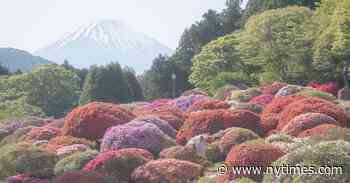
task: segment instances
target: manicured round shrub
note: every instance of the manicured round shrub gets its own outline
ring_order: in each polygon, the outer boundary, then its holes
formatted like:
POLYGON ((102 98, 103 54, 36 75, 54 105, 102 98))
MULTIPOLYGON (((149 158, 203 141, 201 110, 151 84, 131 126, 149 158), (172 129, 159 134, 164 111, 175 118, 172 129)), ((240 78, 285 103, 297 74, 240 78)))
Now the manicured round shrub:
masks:
POLYGON ((283 127, 289 123, 293 118, 299 115, 311 112, 316 113, 322 113, 332 117, 337 121, 343 126, 349 126, 350 123, 350 119, 348 114, 342 109, 335 104, 328 101, 316 98, 307 98, 305 99, 299 100, 292 103, 286 107, 285 108, 281 114, 277 128, 279 130, 283 129, 283 127))
POLYGON ((120 103, 120 107, 122 107, 126 109, 126 110, 133 111, 143 107, 150 104, 151 103, 145 102, 131 102, 133 103, 121 104, 120 103))
POLYGON ((31 129, 31 131, 26 134, 22 137, 23 140, 32 142, 44 140, 49 140, 59 135, 60 135, 61 132, 60 129, 52 127, 35 127, 31 129))
POLYGON ((66 172, 77 171, 82 170, 86 164, 90 162, 92 160, 98 155, 98 151, 94 150, 85 150, 87 151, 77 152, 75 153, 60 160, 60 162, 59 160, 55 166, 54 172, 57 176, 61 175, 66 172))
POLYGON ((114 183, 114 181, 100 174, 94 172, 78 171, 74 171, 72 172, 67 172, 60 176, 55 178, 52 182, 53 183, 114 183))
POLYGON ((62 148, 57 149, 56 154, 60 159, 61 159, 70 155, 77 152, 84 151, 90 149, 90 147, 84 144, 73 144, 73 145, 61 147, 62 148))
POLYGON ((187 111, 188 113, 205 110, 223 109, 227 109, 230 108, 230 105, 224 101, 220 100, 212 99, 208 99, 204 100, 201 100, 194 103, 189 107, 187 111))
POLYGON ((254 97, 258 96, 262 94, 260 90, 261 89, 255 88, 250 88, 246 90, 239 90, 233 91, 231 96, 230 99, 231 100, 235 100, 241 102, 247 102, 253 98, 254 97))
POLYGON ((236 146, 232 148, 230 152, 227 156, 225 162, 228 167, 228 174, 230 180, 237 179, 242 177, 246 177, 258 182, 262 181, 263 175, 254 175, 254 173, 248 174, 234 174, 231 167, 238 166, 254 166, 265 167, 269 165, 276 160, 285 154, 282 150, 276 147, 269 144, 259 144, 253 143, 249 144, 245 143, 236 146))
POLYGON ((231 96, 232 92, 232 91, 241 90, 237 87, 232 85, 226 85, 222 87, 217 89, 217 90, 214 96, 215 99, 224 100, 228 99, 231 96))
MULTIPOLYGON (((261 113, 263 111, 263 107, 261 105, 250 103, 231 103, 231 107, 230 110, 248 110, 255 113, 261 113)), ((229 102, 230 104, 230 101, 229 102)))
POLYGON ((135 118, 134 114, 124 108, 114 104, 98 102, 93 102, 76 108, 65 117, 65 123, 63 129, 63 135, 69 135, 80 138, 84 138, 92 140, 97 140, 101 138, 109 127, 126 123, 130 121, 135 118))
POLYGON ((111 177, 116 180, 121 181, 129 182, 132 171, 136 168, 144 164, 149 161, 144 155, 148 151, 144 152, 134 150, 132 151, 122 151, 124 152, 116 151, 110 151, 104 152, 99 154, 84 167, 84 171, 92 171, 97 172, 103 175, 111 177))
POLYGON ((202 100, 206 99, 209 97, 202 95, 191 95, 187 96, 180 96, 180 97, 175 99, 172 101, 171 101, 169 105, 178 108, 183 112, 186 112, 191 105, 196 102, 202 100))
POLYGON ((233 147, 249 140, 258 139, 259 137, 257 134, 252 131, 248 129, 240 128, 232 128, 230 131, 226 132, 224 136, 221 138, 219 147, 220 147, 221 152, 227 155, 233 147))
POLYGON ((56 157, 55 155, 42 150, 32 145, 28 144, 20 143, 22 144, 12 144, 4 146, 0 148, 0 180, 10 176, 21 174, 31 174, 34 176, 52 175, 53 171, 56 161, 56 157))
POLYGON ((43 118, 36 117, 30 116, 27 116, 23 117, 18 117, 5 119, 0 121, 0 129, 6 130, 10 133, 12 133, 18 129, 19 128, 23 128, 29 126, 34 126, 38 127, 43 126, 45 125, 47 121, 43 118))
POLYGON ((175 138, 176 136, 176 130, 166 121, 159 118, 155 116, 144 116, 135 119, 128 124, 141 122, 154 124, 155 125, 160 129, 166 134, 170 137, 175 138))
POLYGON ((179 131, 178 131, 176 139, 177 143, 183 145, 194 136, 202 134, 213 134, 221 130, 231 127, 238 127, 250 129, 258 133, 259 134, 263 134, 262 130, 260 126, 260 119, 258 115, 252 112, 245 110, 233 110, 235 111, 227 110, 207 110, 191 113, 179 131))
POLYGON ((343 140, 347 142, 350 142, 350 129, 348 128, 334 127, 336 128, 330 128, 323 133, 314 135, 309 138, 309 141, 314 144, 320 142, 324 141, 328 141, 343 140))
POLYGON ((336 100, 336 97, 334 95, 324 92, 312 89, 306 89, 301 91, 295 94, 298 95, 309 97, 317 97, 325 100, 332 101, 336 100))
POLYGON ((287 134, 293 136, 297 136, 302 132, 309 129, 313 128, 319 125, 325 124, 329 124, 338 125, 340 124, 333 118, 325 114, 315 113, 306 113, 295 117, 289 123, 285 125, 281 131, 282 133, 287 134))
POLYGON ((59 118, 61 119, 49 119, 46 121, 47 123, 45 126, 56 128, 60 128, 59 129, 63 128, 64 124, 64 118, 59 118))
POLYGON ((273 100, 274 96, 270 94, 262 94, 264 95, 260 95, 252 98, 249 102, 249 103, 261 105, 259 106, 265 106, 271 102, 273 100))
POLYGON ((311 128, 300 133, 299 133, 297 137, 299 138, 303 138, 312 136, 317 135, 321 135, 325 133, 330 129, 335 128, 339 127, 338 126, 333 124, 323 124, 319 125, 315 127, 311 128))
POLYGON ((205 167, 210 165, 210 163, 206 158, 201 156, 197 154, 195 147, 191 146, 175 146, 165 149, 160 152, 160 158, 167 159, 176 159, 189 161, 195 163, 200 164, 205 167))
POLYGON ((314 166, 315 170, 322 166, 332 167, 342 167, 342 174, 340 174, 338 169, 338 174, 328 175, 324 175, 318 174, 310 175, 302 174, 304 175, 296 174, 284 174, 277 177, 270 175, 265 176, 263 183, 270 183, 274 180, 278 180, 280 182, 297 182, 318 183, 341 182, 350 182, 350 143, 341 140, 337 141, 322 142, 318 144, 314 145, 309 145, 303 146, 295 150, 290 152, 276 161, 271 165, 276 166, 280 166, 284 165, 295 166, 299 165, 300 166, 310 166, 310 165, 314 166))
POLYGON ((41 179, 21 174, 23 175, 18 175, 10 177, 6 179, 6 183, 50 183, 50 180, 46 179, 41 179))
POLYGON ((151 110, 156 109, 161 107, 166 106, 173 100, 170 99, 157 99, 139 109, 139 110, 143 111, 141 110, 151 110))
POLYGON ((175 141, 161 130, 155 125, 150 123, 128 123, 130 124, 121 125, 110 128, 106 133, 102 141, 101 147, 101 151, 105 151, 114 150, 125 148, 139 148, 148 150, 154 154, 158 154, 162 149, 170 147, 175 145, 175 141))
POLYGON ((330 82, 323 84, 321 84, 317 82, 312 81, 307 84, 307 88, 308 87, 314 88, 320 91, 329 93, 333 95, 336 95, 338 90, 338 87, 336 83, 334 82, 330 82))
POLYGON ((137 168, 132 174, 132 180, 136 183, 181 183, 190 182, 195 180, 202 175, 204 169, 200 165, 187 161, 171 159, 161 159, 157 160, 151 161, 137 168))
POLYGON ((19 128, 14 132, 10 135, 8 135, 2 139, 1 144, 0 142, 0 146, 2 146, 8 144, 21 142, 23 141, 22 137, 26 134, 30 132, 33 128, 36 128, 33 126, 26 126, 28 127, 19 128))
POLYGON ((277 127, 280 116, 280 114, 286 106, 288 106, 290 103, 306 98, 302 96, 287 96, 285 97, 276 97, 267 105, 265 107, 262 113, 261 114, 261 125, 263 129, 267 132, 268 132, 276 128, 277 127))
POLYGON ((86 139, 78 138, 70 136, 59 136, 50 140, 45 148, 49 151, 55 152, 55 154, 57 150, 63 147, 72 145, 77 144, 83 144, 88 146, 92 148, 93 148, 97 145, 95 143, 86 139))
POLYGON ((275 97, 280 97, 292 95, 301 91, 304 87, 295 85, 289 85, 285 86, 278 91, 275 95, 275 97))
POLYGON ((264 85, 260 87, 260 89, 262 93, 263 94, 267 94, 274 95, 282 88, 288 85, 289 84, 278 82, 274 82, 273 84, 269 85, 264 85))

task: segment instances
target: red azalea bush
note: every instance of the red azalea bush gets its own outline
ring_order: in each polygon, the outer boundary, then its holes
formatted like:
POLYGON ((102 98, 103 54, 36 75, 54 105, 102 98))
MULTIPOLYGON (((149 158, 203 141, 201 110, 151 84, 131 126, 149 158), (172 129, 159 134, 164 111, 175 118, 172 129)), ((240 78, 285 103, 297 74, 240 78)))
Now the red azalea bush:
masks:
POLYGON ((274 95, 282 88, 288 85, 287 83, 275 82, 273 84, 269 85, 264 85, 260 87, 260 89, 263 94, 267 94, 274 95))
POLYGON ((332 124, 322 124, 320 125, 319 125, 315 127, 304 131, 300 133, 299 133, 297 137, 302 138, 308 137, 316 135, 321 135, 327 133, 329 129, 336 128, 339 126, 332 124))
POLYGON ((36 127, 32 128, 30 132, 24 135, 23 138, 26 141, 36 142, 35 141, 47 140, 47 141, 59 135, 60 135, 61 132, 60 129, 52 127, 48 127, 49 126, 45 127, 36 127))
POLYGON ((200 177, 203 173, 203 167, 198 164, 187 161, 171 159, 161 159, 157 160, 151 161, 137 168, 132 174, 132 180, 136 183, 183 183, 193 181, 200 177))
POLYGON ((264 95, 257 96, 252 98, 249 102, 250 103, 257 104, 262 106, 266 106, 268 104, 273 100, 274 96, 275 95, 267 94, 262 94, 264 95))
POLYGON ((130 121, 135 118, 134 114, 124 108, 114 104, 109 103, 97 102, 93 102, 76 108, 66 116, 64 125, 63 130, 63 135, 70 135, 75 137, 84 138, 92 140, 97 140, 101 138, 109 127, 126 123, 130 121))
POLYGON ((289 123, 284 126, 281 132, 288 135, 295 136, 306 130, 313 128, 319 125, 325 124, 329 124, 338 125, 340 124, 333 118, 325 114, 315 113, 307 113, 294 117, 289 123))
POLYGON ((222 109, 226 109, 230 108, 230 105, 226 102, 221 100, 211 99, 206 99, 204 100, 200 100, 196 102, 189 107, 187 111, 188 113, 193 112, 204 110, 222 109))
POLYGON ((72 145, 77 144, 82 144, 86 145, 90 147, 94 147, 95 145, 93 142, 86 139, 78 138, 70 136, 57 136, 59 137, 52 138, 48 143, 46 146, 46 148, 48 151, 52 151, 55 152, 59 149, 63 147, 72 145))
POLYGON ((305 98, 307 97, 301 96, 287 96, 283 97, 276 97, 267 105, 265 107, 262 113, 261 114, 261 125, 263 129, 267 132, 268 132, 276 128, 277 127, 280 116, 280 114, 286 106, 295 101, 300 100, 305 98))
MULTIPOLYGON (((250 178, 255 181, 261 182, 263 175, 245 174, 237 175, 233 174, 232 169, 233 166, 253 166, 266 167, 279 158, 285 154, 285 152, 279 148, 276 147, 270 144, 241 144, 231 149, 231 150, 227 156, 225 162, 228 167, 228 175, 230 180, 237 179, 241 177, 246 177, 250 178)), ((223 183, 219 180, 217 180, 217 183, 223 183)))
POLYGON ((339 107, 335 104, 331 102, 317 98, 307 98, 305 99, 299 100, 292 103, 286 107, 285 108, 281 114, 277 128, 278 130, 282 130, 284 126, 288 124, 293 118, 299 115, 312 112, 315 113, 322 113, 334 118, 335 120, 339 122, 341 126, 348 127, 349 125, 350 119, 348 114, 343 109, 339 107))
POLYGON ((221 110, 208 110, 191 113, 186 120, 184 124, 178 132, 176 139, 177 143, 183 145, 194 136, 206 133, 207 134, 213 134, 221 130, 231 127, 238 127, 250 129, 258 133, 258 134, 262 134, 263 132, 260 126, 260 119, 258 115, 250 111, 246 110, 225 110, 219 109, 221 110))
POLYGON ((57 128, 63 128, 64 124, 64 118, 59 118, 61 119, 49 119, 47 120, 47 124, 45 126, 57 128))
POLYGON ((51 182, 53 183, 112 183, 111 181, 107 180, 107 178, 100 174, 94 172, 78 171, 75 171, 71 172, 67 172, 63 174, 63 175, 56 178, 51 182))
POLYGON ((125 181, 129 182, 132 171, 136 168, 149 161, 153 159, 152 153, 146 151, 141 149, 136 149, 131 149, 112 151, 103 152, 99 154, 92 160, 87 164, 85 165, 84 170, 87 171, 94 171, 99 173, 103 175, 112 177, 120 181, 125 181))
POLYGON ((21 174, 23 175, 18 175, 10 177, 6 179, 6 183, 50 183, 50 181, 46 179, 41 179, 33 177, 29 176, 31 175, 27 175, 21 174))
POLYGON ((330 82, 323 84, 317 83, 319 82, 312 81, 307 84, 307 87, 315 88, 315 89, 325 92, 335 95, 337 94, 338 88, 337 84, 334 82, 330 82))
POLYGON ((150 109, 140 109, 137 111, 135 111, 135 113, 138 117, 147 116, 154 116, 166 121, 175 129, 177 130, 181 127, 186 116, 181 110, 175 107, 166 106, 162 106, 162 107, 150 109))
POLYGON ((257 134, 250 130, 241 128, 234 128, 232 129, 224 134, 224 135, 220 140, 219 144, 220 150, 225 155, 229 153, 232 147, 233 147, 246 141, 251 140, 258 139, 259 137, 257 134))

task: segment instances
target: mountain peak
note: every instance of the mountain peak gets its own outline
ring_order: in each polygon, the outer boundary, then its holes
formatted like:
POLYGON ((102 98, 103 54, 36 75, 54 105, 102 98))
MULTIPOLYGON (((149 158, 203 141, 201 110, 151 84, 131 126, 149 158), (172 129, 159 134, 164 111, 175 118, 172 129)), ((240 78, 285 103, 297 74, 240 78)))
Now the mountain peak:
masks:
POLYGON ((141 73, 151 65, 153 59, 160 54, 171 54, 173 51, 156 40, 144 34, 135 31, 121 21, 108 19, 104 20, 94 21, 81 27, 59 40, 43 49, 36 52, 36 54, 48 59, 61 63, 67 58, 73 66, 85 68, 95 64, 98 65, 103 65, 112 61, 117 61, 123 65, 126 65, 134 68, 136 72, 141 73))

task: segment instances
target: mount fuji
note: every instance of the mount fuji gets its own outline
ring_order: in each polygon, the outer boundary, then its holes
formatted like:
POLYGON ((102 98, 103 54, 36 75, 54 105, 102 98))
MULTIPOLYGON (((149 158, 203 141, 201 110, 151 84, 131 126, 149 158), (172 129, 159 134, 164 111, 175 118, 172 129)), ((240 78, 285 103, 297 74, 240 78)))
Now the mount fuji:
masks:
POLYGON ((102 20, 104 21, 93 22, 85 26, 80 27, 79 29, 42 49, 38 50, 34 54, 58 63, 63 63, 64 60, 68 60, 73 66, 80 68, 87 68, 92 65, 103 65, 117 61, 123 66, 130 66, 139 74, 140 74, 151 66, 152 60, 160 54, 165 54, 169 55, 173 53, 173 50, 163 45, 156 40, 144 34, 134 31, 122 22, 114 20, 102 20))

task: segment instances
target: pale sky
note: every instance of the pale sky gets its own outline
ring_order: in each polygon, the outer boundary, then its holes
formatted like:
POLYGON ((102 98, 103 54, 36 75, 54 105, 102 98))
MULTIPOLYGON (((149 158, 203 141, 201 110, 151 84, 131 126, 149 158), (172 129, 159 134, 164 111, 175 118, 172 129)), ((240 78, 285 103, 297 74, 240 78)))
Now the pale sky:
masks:
POLYGON ((146 34, 158 40, 162 43, 171 48, 176 48, 179 39, 185 28, 201 18, 201 15, 209 9, 221 10, 225 5, 225 0, 0 0, 0 47, 12 47, 26 50, 32 52, 47 45, 57 40, 67 33, 73 31, 78 27, 92 21, 104 19, 112 19, 121 20, 135 30, 146 34))

